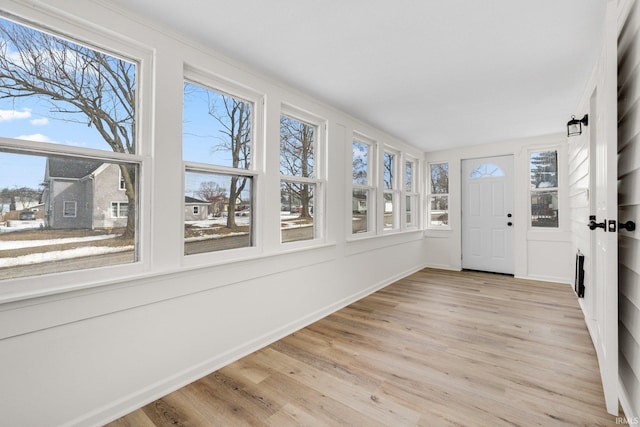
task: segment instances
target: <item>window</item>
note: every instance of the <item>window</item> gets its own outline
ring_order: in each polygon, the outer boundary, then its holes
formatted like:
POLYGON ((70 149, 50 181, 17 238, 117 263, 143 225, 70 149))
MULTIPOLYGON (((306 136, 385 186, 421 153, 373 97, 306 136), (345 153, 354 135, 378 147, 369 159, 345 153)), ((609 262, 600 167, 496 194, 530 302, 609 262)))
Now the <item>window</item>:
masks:
POLYGON ((138 174, 144 159, 138 153, 136 129, 137 113, 137 63, 115 55, 0 18, 0 73, 2 77, 2 96, 0 100, 0 121, 11 123, 0 128, 0 171, 0 225, 0 268, 7 268, 5 278, 33 276, 137 261, 138 231, 136 227, 137 215, 123 221, 113 220, 111 200, 122 200, 118 213, 129 212, 122 209, 127 203, 133 213, 138 203, 138 174), (29 223, 29 228, 16 228, 10 217, 11 206, 41 210, 44 214, 29 223), (107 258, 104 254, 116 251, 123 253, 117 260, 107 258), (82 257, 83 263, 61 261, 82 257), (26 242, 35 240, 42 244, 25 246, 26 242), (123 171, 124 178, 118 177, 119 170, 123 171))
POLYGON ((185 165, 184 197, 185 211, 184 226, 184 254, 188 255, 254 246, 253 227, 254 174, 252 162, 254 131, 254 102, 192 81, 184 81, 184 87, 182 152, 185 165), (207 207, 209 214, 205 217, 198 215, 200 207, 207 207))
POLYGON ((404 186, 405 194, 405 226, 408 228, 413 228, 418 227, 417 207, 419 202, 419 195, 415 177, 416 177, 417 160, 407 160, 405 163, 405 182, 404 186))
POLYGON ((194 215, 198 215, 200 211, 199 206, 193 206, 193 213, 194 215))
POLYGON ((376 164, 372 156, 375 152, 374 143, 360 136, 356 136, 352 143, 352 201, 351 205, 352 215, 352 234, 360 234, 374 231, 373 211, 369 210, 369 206, 375 206, 375 177, 371 166, 376 164))
POLYGON ((112 218, 126 218, 128 215, 128 203, 126 202, 112 202, 111 205, 111 214, 112 218))
POLYGON ((77 215, 77 202, 75 201, 63 201, 63 217, 71 217, 75 218, 77 215))
POLYGON ((398 179, 396 171, 397 167, 398 157, 397 153, 385 150, 383 156, 383 218, 384 230, 393 230, 399 228, 398 211, 400 192, 398 186, 398 179))
POLYGON ((557 159, 557 151, 543 151, 530 153, 530 189, 531 211, 531 227, 558 227, 558 182, 557 159))
POLYGON ((280 189, 280 202, 281 206, 280 219, 281 243, 318 239, 319 235, 318 218, 317 211, 320 199, 319 195, 322 189, 322 182, 319 175, 318 161, 317 156, 318 152, 319 134, 321 128, 319 120, 289 108, 285 107, 280 117, 280 172, 281 176, 280 189))
POLYGON ((125 189, 126 191, 126 182, 121 170, 118 171, 119 177, 119 189, 124 191, 125 189))
POLYGON ((504 176, 504 172, 501 168, 496 165, 492 164, 481 164, 472 171, 469 178, 475 179, 484 178, 499 177, 504 176))
POLYGON ((434 163, 429 165, 429 182, 427 224, 428 228, 448 227, 449 223, 448 219, 449 201, 449 178, 448 163, 434 163))

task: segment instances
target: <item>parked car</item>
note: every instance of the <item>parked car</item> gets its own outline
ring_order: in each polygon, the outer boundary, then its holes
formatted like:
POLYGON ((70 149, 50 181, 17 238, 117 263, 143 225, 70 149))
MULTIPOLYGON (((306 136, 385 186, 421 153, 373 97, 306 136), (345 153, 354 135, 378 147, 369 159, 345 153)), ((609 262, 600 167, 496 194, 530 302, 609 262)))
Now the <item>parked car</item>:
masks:
POLYGON ((20 212, 19 217, 20 220, 34 220, 36 219, 36 215, 35 212, 31 211, 22 211, 24 212, 20 212))

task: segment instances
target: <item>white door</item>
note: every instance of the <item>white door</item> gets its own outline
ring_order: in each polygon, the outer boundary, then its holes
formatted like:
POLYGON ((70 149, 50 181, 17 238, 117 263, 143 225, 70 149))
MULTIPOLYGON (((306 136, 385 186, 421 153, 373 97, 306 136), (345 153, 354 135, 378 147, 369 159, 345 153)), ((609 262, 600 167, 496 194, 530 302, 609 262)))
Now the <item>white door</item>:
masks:
POLYGON ((607 13, 604 37, 604 45, 599 64, 597 86, 590 108, 590 134, 595 178, 592 182, 591 214, 595 216, 594 223, 603 226, 592 229, 592 255, 591 260, 592 284, 594 288, 593 311, 589 317, 594 324, 589 328, 597 352, 607 409, 612 414, 618 414, 618 303, 617 216, 617 27, 616 22, 617 14, 616 1, 609 0, 607 4, 607 13))
POLYGON ((510 274, 514 274, 514 242, 513 191, 513 156, 501 156, 497 157, 462 160, 462 268, 468 269, 510 274))

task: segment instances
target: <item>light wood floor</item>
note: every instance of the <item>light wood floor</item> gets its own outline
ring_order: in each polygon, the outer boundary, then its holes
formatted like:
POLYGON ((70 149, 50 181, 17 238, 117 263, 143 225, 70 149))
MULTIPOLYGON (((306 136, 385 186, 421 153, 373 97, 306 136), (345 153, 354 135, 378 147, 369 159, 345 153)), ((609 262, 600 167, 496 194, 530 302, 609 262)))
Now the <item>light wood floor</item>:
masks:
POLYGON ((595 353, 576 299, 570 286, 514 279, 507 276, 470 272, 451 272, 425 269, 335 313, 324 319, 114 422, 111 426, 231 426, 254 425, 292 426, 344 425, 355 426, 517 426, 616 425, 614 417, 606 413, 595 353))

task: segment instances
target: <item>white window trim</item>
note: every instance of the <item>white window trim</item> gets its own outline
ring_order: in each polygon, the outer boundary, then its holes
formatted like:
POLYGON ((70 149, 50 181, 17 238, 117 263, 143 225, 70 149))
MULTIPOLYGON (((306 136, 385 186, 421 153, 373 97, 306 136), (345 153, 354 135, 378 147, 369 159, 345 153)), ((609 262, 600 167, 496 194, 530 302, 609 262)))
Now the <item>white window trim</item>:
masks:
MULTIPOLYGON (((251 246, 240 248, 186 255, 182 252, 181 262, 183 266, 217 265, 258 256, 261 252, 262 244, 260 230, 262 226, 262 218, 255 212, 260 212, 258 184, 264 173, 264 145, 258 141, 264 141, 264 95, 226 78, 206 72, 199 68, 189 65, 185 65, 182 80, 221 94, 243 100, 252 104, 251 131, 251 157, 248 169, 243 169, 190 161, 183 161, 182 176, 182 188, 181 203, 184 207, 185 177, 187 172, 202 173, 246 177, 251 179, 251 204, 252 208, 251 219, 251 246)), ((185 223, 185 210, 183 207, 182 211, 181 226, 185 223)))
POLYGON ((126 185, 124 181, 120 167, 118 167, 118 186, 119 190, 124 191, 126 190, 126 185))
POLYGON ((199 206, 192 206, 192 214, 195 215, 199 215, 200 211, 199 213, 199 206))
POLYGON ((126 216, 122 216, 121 213, 121 206, 126 204, 128 207, 128 202, 118 201, 112 201, 110 205, 111 207, 111 218, 118 219, 123 219, 128 217, 128 215, 126 216), (113 209, 114 205, 116 206, 116 210, 117 214, 115 217, 113 214, 113 209))
POLYGON ((402 199, 404 204, 402 217, 402 225, 404 229, 409 230, 419 229, 421 224, 420 207, 420 179, 418 178, 420 175, 420 160, 410 155, 405 155, 403 159, 403 191, 404 193, 402 199), (411 191, 406 190, 406 167, 407 163, 412 163, 412 180, 411 191), (406 201, 407 197, 410 197, 412 201, 411 211, 412 223, 406 223, 406 216, 407 212, 406 205, 406 201))
MULTIPOLYGON (((315 127, 317 132, 316 138, 314 142, 313 178, 287 175, 280 173, 280 186, 283 181, 293 182, 303 184, 315 184, 313 221, 314 235, 313 239, 304 240, 289 242, 282 242, 282 233, 279 229, 280 239, 280 244, 289 248, 301 248, 318 246, 325 244, 327 235, 326 226, 325 194, 326 188, 326 166, 325 162, 326 154, 326 150, 327 120, 290 104, 282 103, 279 118, 283 115, 315 127)), ((280 159, 280 152, 277 158, 280 159)), ((278 227, 282 227, 279 222, 278 227)))
POLYGON ((448 193, 431 193, 432 183, 431 165, 446 164, 450 181, 450 163, 448 160, 438 161, 428 162, 426 166, 426 201, 425 199, 426 209, 425 228, 428 230, 451 230, 451 218, 449 218, 449 224, 440 226, 432 225, 431 222, 431 198, 434 196, 446 196, 448 201, 447 205, 448 207, 448 211, 450 214, 451 195, 451 187, 450 189, 451 182, 449 182, 448 193))
MULTIPOLYGON (((387 145, 382 148, 379 165, 380 169, 380 179, 381 201, 380 207, 382 234, 396 233, 401 231, 401 222, 400 217, 404 209, 402 199, 402 187, 398 171, 403 169, 399 166, 401 163, 401 152, 387 145), (393 154, 393 175, 391 183, 391 188, 386 188, 384 181, 384 163, 386 154, 393 154), (391 228, 385 228, 384 224, 385 202, 387 194, 392 195, 392 204, 393 208, 392 217, 393 224, 391 228)), ((402 179, 404 179, 404 173, 401 173, 402 179)))
POLYGON ((560 165, 560 149, 556 146, 533 148, 528 150, 527 159, 527 169, 528 173, 527 180, 527 186, 529 190, 527 203, 528 221, 527 227, 529 231, 562 231, 561 222, 562 212, 560 204, 561 199, 560 196, 561 191, 560 186, 561 182, 560 165), (558 225, 555 227, 534 227, 532 224, 532 212, 531 197, 533 193, 547 192, 549 191, 556 191, 559 205, 558 208, 558 225), (557 187, 552 187, 535 189, 531 188, 530 180, 531 172, 531 155, 534 153, 548 152, 551 151, 556 151, 556 171, 557 187))
POLYGON ((355 240, 372 237, 378 234, 378 227, 377 223, 378 213, 378 178, 378 165, 377 161, 378 155, 378 145, 377 141, 358 132, 353 132, 349 146, 348 155, 349 161, 347 162, 348 172, 347 177, 349 184, 351 191, 347 193, 348 199, 347 207, 348 209, 348 235, 350 240, 355 240), (354 190, 362 190, 368 192, 367 203, 367 231, 362 233, 353 233, 352 220, 352 203, 354 190), (353 183, 353 142, 357 142, 368 146, 367 169, 367 185, 353 183))
POLYGON ((77 216, 77 201, 71 200, 63 200, 62 212, 64 218, 76 218, 77 216), (67 204, 71 204, 73 207, 73 214, 67 214, 67 204))
MULTIPOLYGON (((34 9, 22 9, 21 16, 10 16, 13 21, 99 51, 105 52, 114 57, 126 60, 136 64, 137 81, 136 120, 137 125, 135 139, 136 153, 132 154, 70 146, 60 144, 22 140, 0 137, 0 146, 15 153, 48 156, 56 155, 104 161, 106 163, 128 163, 136 166, 140 174, 148 169, 146 165, 150 163, 151 144, 147 135, 151 135, 152 115, 152 96, 143 97, 139 95, 143 92, 150 93, 153 80, 153 52, 124 38, 98 28, 49 9, 45 12, 34 9), (33 23, 46 22, 46 27, 33 23)), ((131 277, 147 272, 150 266, 149 258, 143 255, 151 253, 150 239, 144 237, 151 221, 150 209, 151 179, 137 181, 137 206, 138 224, 136 228, 136 250, 137 258, 135 262, 100 267, 109 273, 109 279, 97 280, 93 269, 78 269, 42 275, 3 279, 0 293, 0 302, 22 300, 35 297, 91 288, 111 283, 119 278, 131 277)))

